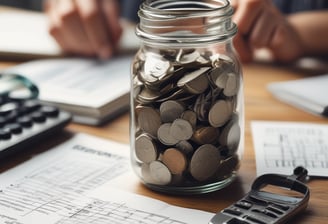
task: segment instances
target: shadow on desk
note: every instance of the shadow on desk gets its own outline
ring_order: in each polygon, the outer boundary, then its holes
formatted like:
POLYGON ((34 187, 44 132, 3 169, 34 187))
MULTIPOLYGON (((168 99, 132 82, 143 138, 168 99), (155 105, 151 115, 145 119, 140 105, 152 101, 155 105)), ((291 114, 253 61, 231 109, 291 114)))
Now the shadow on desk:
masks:
POLYGON ((305 75, 310 76, 321 75, 325 73, 328 73, 328 56, 326 57, 305 57, 291 63, 284 63, 274 62, 270 60, 262 59, 260 58, 256 60, 256 64, 272 67, 282 68, 286 70, 288 70, 305 75))
MULTIPOLYGON (((140 182, 138 181, 134 183, 135 188, 134 190, 136 193, 144 195, 149 197, 153 197, 171 204, 184 207, 193 208, 199 208, 211 212, 215 213, 229 206, 244 196, 247 192, 244 191, 243 181, 238 177, 230 185, 220 190, 214 192, 196 195, 175 195, 162 193, 154 191, 148 188, 140 182)), ((136 179, 131 176, 129 176, 129 179, 136 179)), ((116 185, 119 186, 123 185, 116 185)))

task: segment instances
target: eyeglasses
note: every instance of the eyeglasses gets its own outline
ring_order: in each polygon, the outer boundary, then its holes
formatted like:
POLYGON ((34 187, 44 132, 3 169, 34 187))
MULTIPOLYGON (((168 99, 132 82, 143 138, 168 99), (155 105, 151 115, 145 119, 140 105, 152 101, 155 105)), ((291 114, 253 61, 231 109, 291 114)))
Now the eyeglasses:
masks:
POLYGON ((3 100, 8 99, 15 100, 19 101, 20 100, 34 99, 38 97, 39 93, 39 90, 35 84, 27 78, 21 75, 17 74, 1 74, 0 72, 0 98, 3 100))

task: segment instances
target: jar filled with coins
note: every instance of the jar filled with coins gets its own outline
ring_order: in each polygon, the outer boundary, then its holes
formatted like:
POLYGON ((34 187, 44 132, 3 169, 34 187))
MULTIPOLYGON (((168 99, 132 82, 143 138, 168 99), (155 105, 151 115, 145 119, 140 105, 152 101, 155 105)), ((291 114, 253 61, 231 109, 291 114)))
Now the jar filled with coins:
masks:
POLYGON ((148 187, 157 191, 176 194, 197 194, 211 192, 227 186, 236 178, 243 150, 244 118, 243 85, 241 66, 232 44, 232 40, 237 31, 237 27, 231 20, 233 10, 228 0, 146 0, 140 7, 139 14, 140 22, 137 26, 136 33, 140 40, 141 44, 132 64, 131 89, 131 117, 130 126, 131 148, 131 159, 133 169, 142 182, 148 187))

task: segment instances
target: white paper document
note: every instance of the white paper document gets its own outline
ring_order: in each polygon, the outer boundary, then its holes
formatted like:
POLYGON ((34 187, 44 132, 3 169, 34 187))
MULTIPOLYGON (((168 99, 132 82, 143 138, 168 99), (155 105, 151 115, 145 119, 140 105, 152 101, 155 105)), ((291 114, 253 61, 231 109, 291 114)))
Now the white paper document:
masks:
POLYGON ((45 59, 41 60, 36 60, 24 63, 9 68, 2 72, 9 74, 19 74, 24 76, 33 82, 39 89, 39 99, 44 102, 53 104, 64 110, 71 112, 75 122, 97 125, 112 118, 120 113, 128 111, 129 105, 130 79, 130 68, 133 55, 123 55, 115 57, 108 61, 102 61, 94 59, 78 58, 45 59))
POLYGON ((129 159, 129 147, 125 145, 84 134, 78 134, 66 142, 46 152, 36 156, 30 160, 12 169, 0 174, 0 224, 102 224, 137 224, 194 224, 207 223, 214 214, 197 210, 187 209, 170 205, 160 201, 135 194, 109 188, 111 180, 130 170, 129 159))
POLYGON ((89 205, 90 202, 95 202, 90 198, 84 196, 85 193, 91 191, 114 178, 124 173, 130 169, 128 156, 129 152, 128 146, 105 140, 87 135, 80 134, 59 146, 39 155, 24 163, 12 169, 5 172, 0 175, 0 223, 30 224, 43 223, 59 223, 61 219, 70 217, 89 205))
POLYGON ((111 188, 109 184, 106 184, 91 192, 89 195, 107 202, 103 204, 95 207, 92 211, 87 209, 85 213, 78 214, 75 218, 76 222, 67 222, 70 223, 79 223, 83 224, 94 223, 98 223, 92 221, 99 220, 106 220, 106 222, 99 222, 99 223, 132 224, 140 223, 141 224, 207 224, 215 214, 208 212, 192 209, 173 206, 161 201, 147 197, 126 192, 111 188), (94 213, 94 215, 90 215, 90 211, 94 213), (93 211, 98 211, 97 214, 93 211))
POLYGON ((278 99, 289 104, 306 111, 317 115, 328 116, 328 87, 328 74, 323 75, 305 78, 296 80, 272 83, 268 85, 268 90, 278 99))
POLYGON ((288 175, 292 174, 294 168, 298 166, 304 166, 308 171, 310 176, 323 176, 328 177, 328 125, 323 125, 310 123, 292 122, 280 122, 258 121, 252 121, 251 126, 256 158, 256 165, 257 175, 261 175, 267 173, 279 173, 288 175))

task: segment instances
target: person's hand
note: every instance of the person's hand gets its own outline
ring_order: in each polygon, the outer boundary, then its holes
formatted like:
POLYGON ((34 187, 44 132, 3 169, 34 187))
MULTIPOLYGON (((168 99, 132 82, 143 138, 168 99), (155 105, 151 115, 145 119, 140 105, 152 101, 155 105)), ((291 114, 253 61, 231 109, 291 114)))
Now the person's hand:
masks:
POLYGON ((119 6, 117 0, 47 0, 45 3, 45 11, 49 18, 49 32, 55 39, 65 52, 86 56, 97 56, 103 59, 109 58, 113 53, 122 33, 122 29, 119 22, 119 6))
POLYGON ((240 57, 243 62, 250 62, 253 58, 254 50, 261 48, 266 48, 270 50, 276 60, 284 62, 289 62, 301 56, 302 52, 302 44, 298 34, 285 17, 273 4, 270 0, 235 0, 231 2, 235 10, 233 18, 238 27, 238 33, 234 40, 235 47, 238 52, 240 57))

